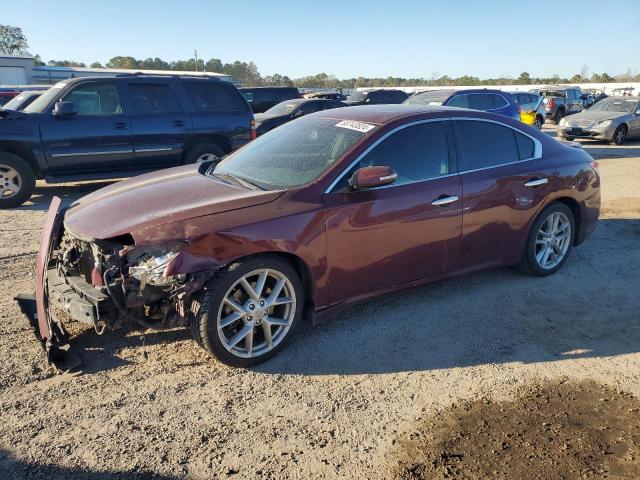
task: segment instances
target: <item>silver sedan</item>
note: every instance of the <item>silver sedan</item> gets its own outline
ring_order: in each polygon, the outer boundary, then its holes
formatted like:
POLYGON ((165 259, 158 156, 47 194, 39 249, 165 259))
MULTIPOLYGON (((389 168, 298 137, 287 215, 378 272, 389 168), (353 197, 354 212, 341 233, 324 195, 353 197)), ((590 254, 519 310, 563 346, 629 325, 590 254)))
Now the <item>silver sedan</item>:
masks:
POLYGON ((589 109, 562 119, 559 124, 558 135, 563 138, 571 140, 580 138, 609 141, 621 146, 628 137, 640 137, 640 97, 626 97, 610 97, 597 102, 589 109))

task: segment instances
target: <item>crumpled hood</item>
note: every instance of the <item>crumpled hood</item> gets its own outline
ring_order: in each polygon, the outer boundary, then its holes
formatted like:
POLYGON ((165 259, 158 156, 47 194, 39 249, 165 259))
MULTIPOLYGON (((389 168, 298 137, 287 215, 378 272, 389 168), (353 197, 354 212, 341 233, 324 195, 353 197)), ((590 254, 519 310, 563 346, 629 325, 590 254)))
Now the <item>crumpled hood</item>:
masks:
POLYGON ((65 228, 79 238, 87 240, 105 239, 129 233, 136 237, 135 231, 153 224, 157 225, 249 207, 270 202, 281 196, 283 191, 269 191, 251 190, 226 184, 199 173, 200 164, 172 168, 139 176, 107 186, 88 195, 73 203, 65 214, 65 228))

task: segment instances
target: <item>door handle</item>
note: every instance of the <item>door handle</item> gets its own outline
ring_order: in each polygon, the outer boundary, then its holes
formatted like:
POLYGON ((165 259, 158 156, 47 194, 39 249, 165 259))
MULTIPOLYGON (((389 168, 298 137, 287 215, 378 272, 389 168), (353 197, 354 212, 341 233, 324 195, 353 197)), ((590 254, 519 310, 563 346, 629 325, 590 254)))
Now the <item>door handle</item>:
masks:
POLYGON ((445 206, 455 202, 459 200, 459 197, 455 195, 451 196, 442 195, 436 199, 431 202, 433 206, 445 206))
POLYGON ((174 120, 173 124, 177 127, 183 127, 184 125, 184 124, 183 120, 174 120))
POLYGON ((540 179, 533 179, 525 183, 524 186, 529 187, 534 187, 546 184, 548 183, 548 178, 542 178, 540 179))
POLYGON ((126 123, 124 122, 115 122, 114 125, 115 128, 118 129, 126 129, 127 127, 126 123))

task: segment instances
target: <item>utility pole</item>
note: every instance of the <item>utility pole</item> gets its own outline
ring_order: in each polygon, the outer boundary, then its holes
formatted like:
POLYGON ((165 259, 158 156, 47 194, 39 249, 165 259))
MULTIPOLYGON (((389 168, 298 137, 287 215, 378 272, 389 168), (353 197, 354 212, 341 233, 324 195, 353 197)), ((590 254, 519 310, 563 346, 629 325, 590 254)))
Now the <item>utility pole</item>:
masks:
POLYGON ((195 70, 197 73, 198 69, 198 63, 197 50, 194 50, 195 62, 195 70))

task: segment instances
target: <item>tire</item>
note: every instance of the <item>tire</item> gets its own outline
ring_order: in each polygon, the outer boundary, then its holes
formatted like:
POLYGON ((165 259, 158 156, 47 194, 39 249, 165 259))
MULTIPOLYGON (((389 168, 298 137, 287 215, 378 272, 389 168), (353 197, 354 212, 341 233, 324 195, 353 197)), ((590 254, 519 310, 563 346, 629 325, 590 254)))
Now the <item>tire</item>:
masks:
POLYGON ((35 188, 36 179, 34 171, 28 163, 18 156, 12 153, 6 152, 0 152, 0 209, 11 208, 16 207, 29 200, 35 188))
POLYGON ((192 332, 197 342, 214 357, 225 364, 234 367, 249 367, 266 361, 284 347, 302 323, 302 317, 304 302, 304 292, 302 283, 294 267, 286 261, 278 257, 269 255, 260 255, 233 264, 218 273, 206 284, 201 293, 197 310, 192 319, 192 332), (259 300, 253 300, 240 282, 245 279, 253 289, 257 288, 260 277, 264 273, 266 279, 259 300), (269 307, 271 295, 280 280, 285 284, 276 297, 280 302, 269 307), (230 298, 236 306, 232 308, 224 300, 230 298), (271 345, 267 340, 267 330, 271 339, 271 345), (269 321, 279 321, 274 325, 269 321))
POLYGON ((613 135, 612 139, 610 143, 617 145, 623 145, 626 139, 626 138, 628 131, 626 125, 621 125, 616 128, 616 129, 613 135))
POLYGON ((189 149, 185 154, 183 158, 183 164, 191 164, 199 162, 212 160, 216 162, 220 161, 226 154, 218 145, 211 143, 199 143, 189 149))
POLYGON ((542 116, 538 115, 537 114, 533 127, 539 130, 542 130, 542 127, 544 123, 544 119, 542 116))
POLYGON ((526 247, 520 265, 521 270, 535 276, 548 276, 559 270, 565 263, 571 252, 575 237, 575 219, 571 209, 561 202, 554 202, 548 206, 536 217, 528 237, 526 247), (542 229, 548 232, 552 230, 554 214, 563 221, 558 226, 568 223, 568 236, 559 241, 555 238, 565 234, 564 229, 561 234, 552 232, 555 248, 545 243, 541 244, 537 241, 547 242, 543 238, 542 229), (543 265, 541 261, 545 258, 544 247, 551 249, 548 256, 549 264, 543 265), (558 260, 558 255, 562 251, 562 257, 558 260), (550 255, 554 255, 553 262, 550 255), (536 257, 541 253, 540 257, 536 257))
POLYGON ((556 125, 559 125, 560 121, 565 115, 563 110, 559 109, 556 113, 554 117, 554 121, 556 125))

